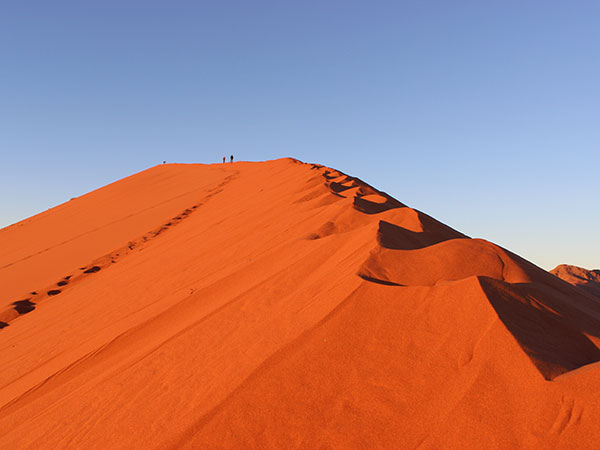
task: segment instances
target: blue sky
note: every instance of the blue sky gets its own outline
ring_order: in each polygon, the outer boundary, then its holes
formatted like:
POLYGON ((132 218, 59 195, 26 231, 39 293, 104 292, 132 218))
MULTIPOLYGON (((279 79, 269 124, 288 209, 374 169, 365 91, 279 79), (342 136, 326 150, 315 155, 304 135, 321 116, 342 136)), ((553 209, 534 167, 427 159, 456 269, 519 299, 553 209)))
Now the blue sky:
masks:
POLYGON ((562 262, 593 268, 600 267, 599 211, 598 204, 600 150, 600 54, 600 2, 594 1, 240 1, 54 1, 3 2, 0 9, 0 226, 7 225, 120 178, 162 162, 217 162, 226 153, 244 160, 262 160, 288 156, 329 165, 356 176, 469 235, 493 241, 548 269, 562 262))

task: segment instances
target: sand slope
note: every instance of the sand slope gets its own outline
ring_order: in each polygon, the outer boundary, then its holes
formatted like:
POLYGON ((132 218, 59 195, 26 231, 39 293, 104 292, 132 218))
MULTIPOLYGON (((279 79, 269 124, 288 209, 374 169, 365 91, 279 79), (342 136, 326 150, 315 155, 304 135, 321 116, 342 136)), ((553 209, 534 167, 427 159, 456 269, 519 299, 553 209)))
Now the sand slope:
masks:
POLYGON ((600 298, 600 270, 591 270, 571 265, 561 264, 549 272, 570 283, 583 289, 593 295, 600 298))
POLYGON ((162 165, 136 174, 0 231, 0 361, 0 447, 9 449, 254 448, 596 448, 600 396, 596 392, 600 377, 600 303, 598 299, 490 242, 471 239, 356 179, 333 169, 286 159, 267 162, 208 165, 162 165))

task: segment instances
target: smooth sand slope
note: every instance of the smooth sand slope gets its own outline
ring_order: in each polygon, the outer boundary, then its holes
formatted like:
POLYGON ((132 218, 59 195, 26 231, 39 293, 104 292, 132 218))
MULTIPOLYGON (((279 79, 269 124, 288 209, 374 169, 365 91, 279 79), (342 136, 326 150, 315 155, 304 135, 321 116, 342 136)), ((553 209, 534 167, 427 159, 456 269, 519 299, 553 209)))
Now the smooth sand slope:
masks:
POLYGON ((597 448, 600 437, 600 365, 600 300, 484 239, 471 239, 358 180, 330 168, 285 159, 260 163, 158 166, 112 184, 0 231, 0 447, 8 449, 172 449, 459 448, 597 448))

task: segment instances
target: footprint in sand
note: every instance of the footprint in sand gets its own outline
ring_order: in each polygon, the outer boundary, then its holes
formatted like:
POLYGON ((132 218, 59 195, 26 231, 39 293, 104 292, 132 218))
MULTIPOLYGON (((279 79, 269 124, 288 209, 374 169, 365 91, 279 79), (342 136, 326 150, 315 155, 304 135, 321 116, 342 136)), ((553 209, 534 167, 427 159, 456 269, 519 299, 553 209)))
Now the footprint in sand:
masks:
POLYGON ((35 303, 30 301, 30 299, 26 299, 24 300, 12 302, 13 308, 19 315, 26 314, 34 310, 36 305, 35 303))

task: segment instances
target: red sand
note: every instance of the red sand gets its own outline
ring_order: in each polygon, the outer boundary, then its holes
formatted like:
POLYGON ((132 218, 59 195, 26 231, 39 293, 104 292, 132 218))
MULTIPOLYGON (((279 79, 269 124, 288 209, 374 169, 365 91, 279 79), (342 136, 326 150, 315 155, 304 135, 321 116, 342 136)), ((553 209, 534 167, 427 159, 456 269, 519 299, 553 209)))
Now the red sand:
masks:
POLYGON ((600 303, 597 298, 489 242, 471 239, 353 178, 328 168, 285 159, 268 162, 207 165, 161 165, 112 184, 0 231, 0 361, 0 447, 8 449, 287 448, 423 448, 597 448, 600 432, 597 425, 600 414, 600 303))
POLYGON ((600 298, 600 270, 590 270, 576 266, 561 264, 549 272, 570 283, 583 289, 593 295, 600 298))

